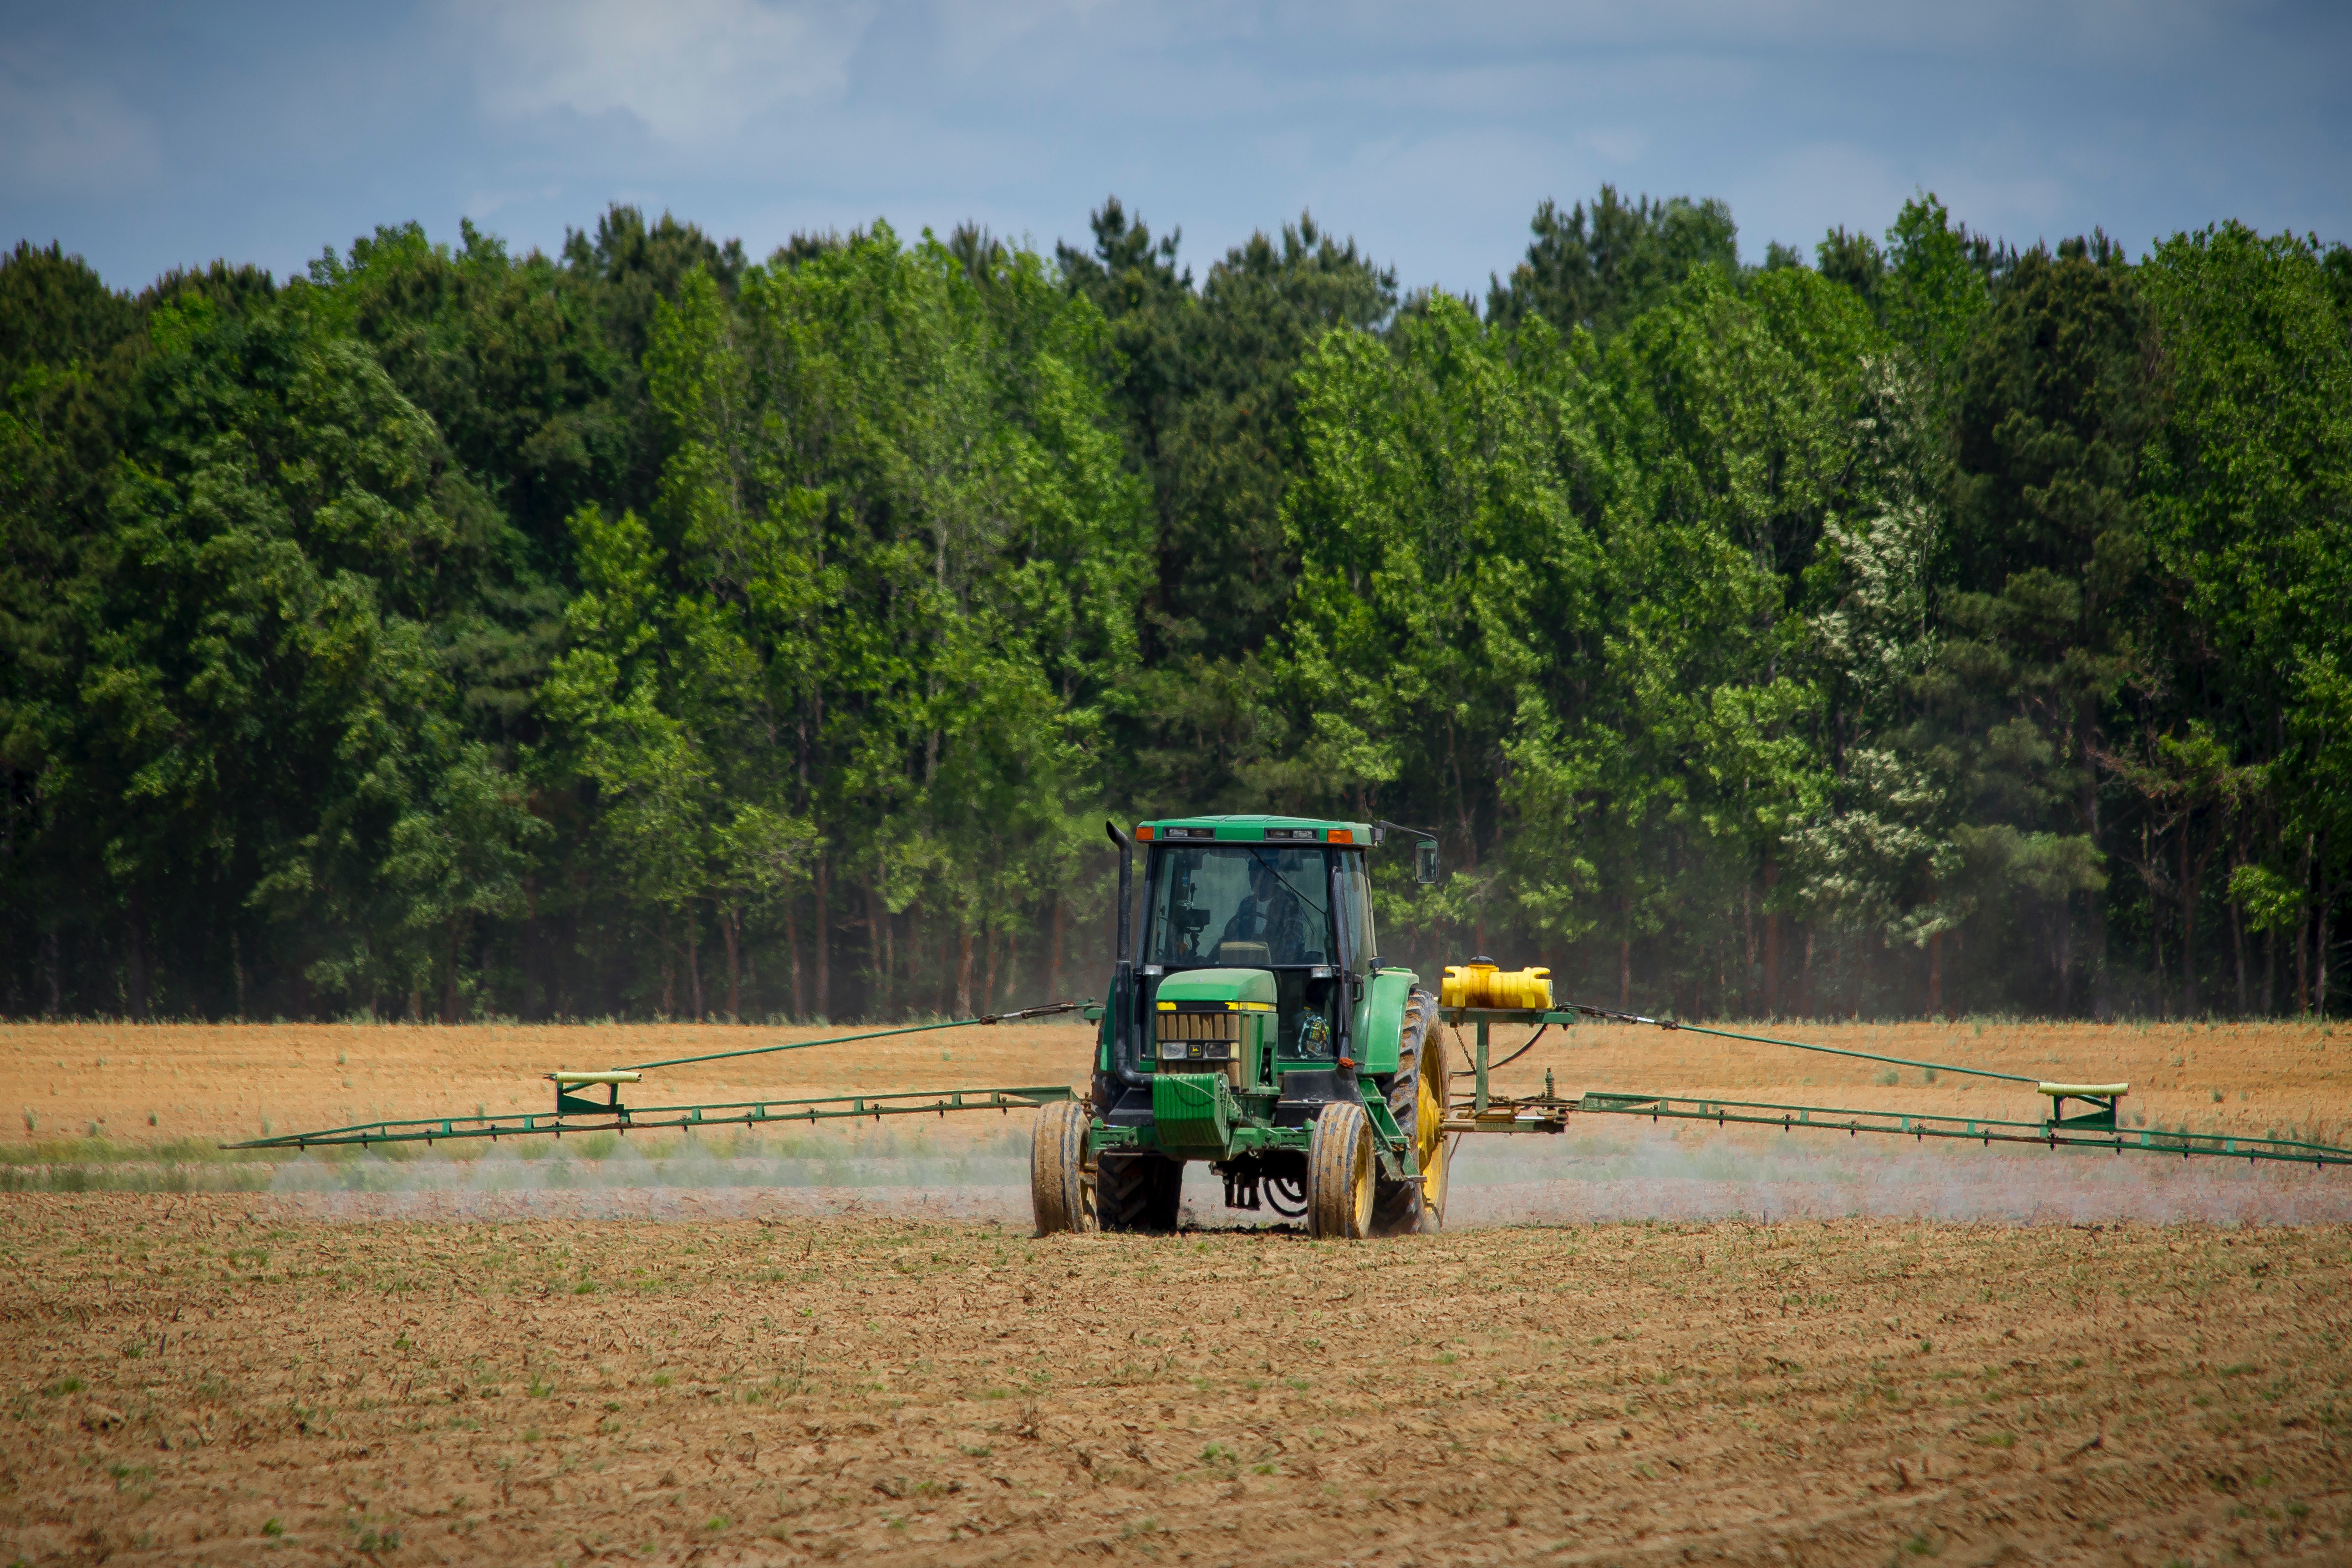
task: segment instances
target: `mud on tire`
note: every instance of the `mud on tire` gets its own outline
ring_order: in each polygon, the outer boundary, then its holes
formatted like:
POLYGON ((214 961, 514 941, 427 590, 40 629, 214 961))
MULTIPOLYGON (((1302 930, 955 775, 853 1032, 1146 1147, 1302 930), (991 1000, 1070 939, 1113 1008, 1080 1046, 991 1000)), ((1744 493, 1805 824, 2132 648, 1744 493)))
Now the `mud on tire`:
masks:
POLYGON ((1082 1168, 1087 1131, 1090 1120, 1087 1107, 1083 1102, 1065 1101, 1044 1106, 1034 1127, 1031 1156, 1033 1210, 1037 1236, 1082 1231, 1096 1229, 1091 1190, 1085 1181, 1082 1168))
POLYGON ((1361 1106, 1341 1100, 1323 1106, 1314 1123, 1308 1158, 1307 1215, 1310 1234, 1318 1238, 1361 1239, 1369 1233, 1372 1214, 1375 1165, 1370 1124, 1361 1106))

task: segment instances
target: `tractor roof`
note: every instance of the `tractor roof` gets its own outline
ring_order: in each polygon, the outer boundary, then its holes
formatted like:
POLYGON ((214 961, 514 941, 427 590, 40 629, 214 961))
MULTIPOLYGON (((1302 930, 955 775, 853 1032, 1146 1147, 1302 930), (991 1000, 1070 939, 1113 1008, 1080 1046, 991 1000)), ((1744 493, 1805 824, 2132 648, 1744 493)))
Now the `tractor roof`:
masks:
POLYGON ((1374 841, 1370 824, 1332 819, 1263 815, 1188 816, 1151 820, 1139 824, 1136 836, 1141 841, 1294 842, 1314 842, 1368 848, 1374 841))

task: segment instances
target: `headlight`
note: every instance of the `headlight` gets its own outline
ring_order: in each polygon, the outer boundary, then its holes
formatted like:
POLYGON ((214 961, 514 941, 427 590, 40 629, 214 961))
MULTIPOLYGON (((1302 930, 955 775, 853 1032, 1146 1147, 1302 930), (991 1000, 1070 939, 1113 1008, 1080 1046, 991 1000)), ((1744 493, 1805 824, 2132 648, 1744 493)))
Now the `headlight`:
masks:
POLYGON ((1226 1062, 1234 1059, 1234 1047, 1233 1042, 1222 1040, 1191 1040, 1170 1039, 1160 1041, 1159 1055, 1161 1060, 1179 1061, 1226 1062))

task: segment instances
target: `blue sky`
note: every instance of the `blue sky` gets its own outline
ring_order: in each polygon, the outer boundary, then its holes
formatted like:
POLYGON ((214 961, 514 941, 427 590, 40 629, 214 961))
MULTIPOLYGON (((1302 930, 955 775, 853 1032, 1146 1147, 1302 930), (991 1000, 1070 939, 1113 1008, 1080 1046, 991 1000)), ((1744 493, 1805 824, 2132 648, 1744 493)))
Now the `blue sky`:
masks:
POLYGON ((904 233, 973 218, 1011 237, 1083 239, 1089 210, 1115 192, 1158 229, 1181 224, 1192 264, 1307 209, 1418 284, 1475 291, 1518 257, 1538 200, 1576 201, 1609 180, 1624 191, 1727 199, 1751 260, 1773 238, 1810 247, 1833 223, 1881 232, 1915 189, 1937 191, 1964 222, 2023 244, 2104 226, 2137 252, 2155 237, 2226 217, 2352 240, 2352 5, 2220 4, 2205 0, 1984 0, 1928 5, 1822 0, 1312 5, 1076 0, 834 5, 722 0, 169 5, 0 2, 0 240, 61 241, 121 287, 221 256, 285 272, 380 224, 415 218, 446 239, 466 216, 516 246, 552 247, 616 199, 674 212, 762 255, 793 233, 887 218, 904 233))

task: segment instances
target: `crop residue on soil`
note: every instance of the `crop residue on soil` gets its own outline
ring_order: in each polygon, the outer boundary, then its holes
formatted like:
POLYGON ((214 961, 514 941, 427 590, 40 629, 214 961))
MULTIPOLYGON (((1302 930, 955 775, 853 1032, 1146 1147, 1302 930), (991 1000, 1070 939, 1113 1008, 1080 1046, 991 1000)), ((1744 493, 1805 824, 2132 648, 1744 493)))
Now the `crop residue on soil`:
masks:
MULTIPOLYGON (((1237 1223, 1202 1169, 1187 1184, 1187 1235, 1030 1238, 1024 1116, 297 1156, 214 1153, 208 1141, 362 1119, 540 1106, 544 1071, 809 1036, 740 1028, 0 1026, 0 1096, 23 1108, 0 1142, 1 1562, 1396 1562, 2216 1563, 2253 1556, 2352 1559, 2352 1173, 1577 1119, 1567 1135, 1464 1141, 1446 1234, 1345 1247, 1237 1223)), ((2326 1026, 1936 1026, 1789 1029, 1849 1047, 2063 1078, 2130 1078, 2127 1115, 2162 1125, 2347 1139, 2352 1058, 2326 1026)), ((1580 1027, 1497 1075, 1501 1089, 1603 1088, 2031 1117, 2020 1089, 1626 1027, 1580 1027)), ((962 1031, 664 1072, 665 1100, 1076 1080, 1088 1036, 1051 1026, 962 1031)))
POLYGON ((1013 1226, 890 1219, 325 1224, 272 1194, 14 1194, 0 1205, 7 1434, 0 1551, 30 1562, 1284 1562, 1569 1559, 1850 1562, 2210 1562, 2271 1553, 2340 1562, 2352 1542, 2343 1437, 2352 1237, 2344 1228, 2032 1227, 1858 1221, 1493 1229, 1353 1247, 1269 1233, 1034 1240, 1013 1226))

